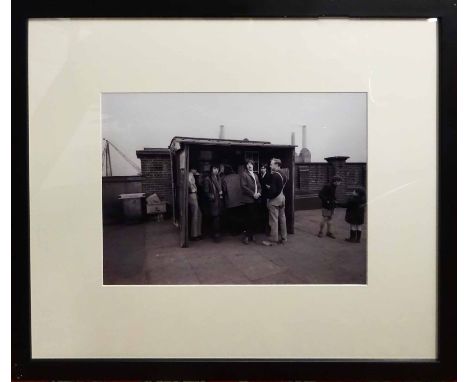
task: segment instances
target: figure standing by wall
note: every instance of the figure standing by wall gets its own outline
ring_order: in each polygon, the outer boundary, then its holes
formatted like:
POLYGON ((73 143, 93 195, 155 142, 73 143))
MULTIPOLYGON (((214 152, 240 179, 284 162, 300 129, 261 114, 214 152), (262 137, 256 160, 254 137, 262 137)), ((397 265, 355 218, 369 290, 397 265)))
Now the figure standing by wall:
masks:
POLYGON ((188 203, 190 211, 191 217, 191 226, 190 239, 195 241, 201 239, 202 231, 202 215, 198 200, 198 192, 197 182, 195 176, 199 175, 196 169, 191 168, 188 176, 188 203))

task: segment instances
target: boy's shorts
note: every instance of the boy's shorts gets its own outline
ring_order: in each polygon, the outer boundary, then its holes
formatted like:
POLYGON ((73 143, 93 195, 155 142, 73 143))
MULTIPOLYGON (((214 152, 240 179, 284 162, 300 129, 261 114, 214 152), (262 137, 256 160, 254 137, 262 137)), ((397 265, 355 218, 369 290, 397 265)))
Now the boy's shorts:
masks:
POLYGON ((334 213, 334 209, 328 209, 322 208, 322 216, 325 217, 331 218, 332 217, 334 213))

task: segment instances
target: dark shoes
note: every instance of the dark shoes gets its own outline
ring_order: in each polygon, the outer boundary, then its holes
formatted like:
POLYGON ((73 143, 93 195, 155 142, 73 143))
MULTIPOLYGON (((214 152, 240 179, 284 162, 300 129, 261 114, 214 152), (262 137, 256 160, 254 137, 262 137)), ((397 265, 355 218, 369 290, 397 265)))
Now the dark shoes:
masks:
POLYGON ((356 230, 357 234, 356 239, 356 243, 360 243, 361 235, 362 232, 358 230, 357 232, 356 230))
POLYGON ((198 237, 190 237, 190 241, 198 241, 202 240, 202 237, 200 236, 196 236, 198 237))
POLYGON ((323 233, 324 232, 320 231, 317 236, 320 238, 323 237, 323 233))
POLYGON ((242 242, 245 244, 249 244, 249 242, 254 242, 254 243, 256 242, 253 236, 244 236, 244 239, 243 237, 242 242))
POLYGON ((344 240, 348 241, 346 242, 350 242, 352 243, 356 242, 356 231, 354 230, 350 230, 350 237, 344 240))
POLYGON ((346 242, 356 243, 360 243, 361 235, 361 233, 363 232, 359 231, 350 230, 350 237, 344 240, 348 241, 346 242))

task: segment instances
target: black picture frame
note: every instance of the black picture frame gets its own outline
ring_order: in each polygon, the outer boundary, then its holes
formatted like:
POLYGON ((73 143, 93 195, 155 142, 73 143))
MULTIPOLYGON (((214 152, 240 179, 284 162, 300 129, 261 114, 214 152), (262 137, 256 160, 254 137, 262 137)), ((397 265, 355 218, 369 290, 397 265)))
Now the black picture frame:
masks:
POLYGON ((319 379, 323 380, 344 379, 377 380, 456 380, 456 206, 456 104, 456 2, 447 0, 278 0, 202 1, 167 1, 163 2, 136 0, 130 3, 107 0, 94 1, 88 0, 61 2, 49 0, 35 1, 13 1, 12 29, 13 69, 12 96, 13 100, 12 119, 12 171, 15 187, 12 191, 14 211, 12 222, 12 379, 20 380, 45 379, 109 379, 172 380, 179 379, 202 380, 275 379, 304 380, 319 379), (437 329, 437 359, 433 361, 401 360, 350 360, 292 359, 288 360, 232 359, 201 360, 111 359, 31 359, 31 352, 28 165, 28 126, 27 21, 34 18, 149 18, 154 17, 177 18, 305 18, 328 17, 373 18, 438 18, 438 210, 437 329))

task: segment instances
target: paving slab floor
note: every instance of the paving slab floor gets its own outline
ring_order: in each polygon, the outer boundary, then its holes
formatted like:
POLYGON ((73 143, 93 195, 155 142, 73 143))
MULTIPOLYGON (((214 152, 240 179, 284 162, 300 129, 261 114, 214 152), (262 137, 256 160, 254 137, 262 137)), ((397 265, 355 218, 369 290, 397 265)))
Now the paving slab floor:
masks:
POLYGON ((179 248, 179 230, 169 221, 157 222, 151 221, 130 225, 104 225, 104 285, 154 285, 281 284, 366 284, 367 275, 366 226, 363 227, 361 243, 348 243, 344 239, 349 236, 349 226, 344 220, 345 209, 336 209, 334 219, 334 232, 337 238, 317 237, 322 210, 295 211, 295 235, 289 235, 287 244, 268 247, 262 245, 261 241, 266 239, 266 235, 256 235, 256 242, 246 245, 241 242, 242 236, 224 235, 220 243, 214 243, 210 238, 195 242, 190 242, 189 248, 179 248))

